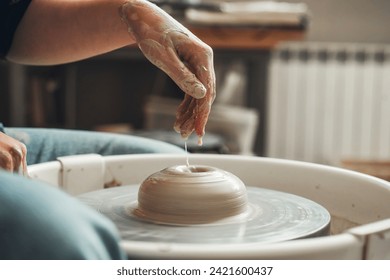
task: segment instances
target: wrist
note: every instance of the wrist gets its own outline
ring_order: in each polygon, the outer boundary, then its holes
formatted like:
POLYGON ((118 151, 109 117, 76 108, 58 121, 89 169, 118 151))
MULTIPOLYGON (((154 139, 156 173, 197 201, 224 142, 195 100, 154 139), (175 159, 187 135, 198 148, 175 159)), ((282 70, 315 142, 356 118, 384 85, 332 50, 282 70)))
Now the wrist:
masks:
POLYGON ((164 30, 171 27, 175 25, 175 20, 164 11, 156 5, 148 1, 142 0, 126 0, 119 8, 119 13, 122 21, 126 24, 128 33, 139 43, 140 39, 151 38, 163 34, 164 30))

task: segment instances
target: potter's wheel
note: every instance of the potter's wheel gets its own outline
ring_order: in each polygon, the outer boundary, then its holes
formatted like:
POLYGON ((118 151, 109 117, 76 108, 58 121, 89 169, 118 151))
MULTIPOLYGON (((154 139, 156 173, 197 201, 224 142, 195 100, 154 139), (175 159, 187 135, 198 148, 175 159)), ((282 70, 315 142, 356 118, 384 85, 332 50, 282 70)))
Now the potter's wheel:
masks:
MULTIPOLYGON (((346 259, 350 260, 363 259, 390 259, 390 252, 390 210, 389 206, 390 196, 390 183, 371 176, 339 168, 289 160, 248 156, 191 154, 191 163, 197 165, 206 165, 221 168, 234 174, 249 186, 266 188, 307 198, 320 204, 332 215, 332 233, 326 236, 310 238, 310 230, 301 235, 301 239, 284 242, 272 242, 272 239, 256 241, 260 238, 253 238, 247 233, 255 231, 253 223, 246 221, 241 224, 177 226, 158 225, 128 216, 123 217, 123 212, 115 212, 136 200, 136 190, 130 191, 131 186, 136 189, 147 176, 168 166, 172 166, 183 161, 183 155, 144 154, 114 156, 80 155, 63 158, 58 161, 29 166, 29 173, 32 178, 46 182, 76 196, 82 194, 82 200, 103 212, 117 223, 123 237, 120 244, 130 258, 141 259, 268 259, 346 259), (102 196, 92 197, 87 192, 101 192, 97 190, 110 191, 112 198, 102 196), (112 185, 119 181, 124 187, 106 189, 102 188, 112 185), (132 193, 130 202, 120 196, 130 195, 132 193), (236 236, 227 236, 226 227, 236 236), (197 236, 199 232, 207 236, 203 239, 197 236), (232 240, 223 244, 223 240, 232 240)), ((327 222, 323 222, 324 227, 317 226, 312 233, 324 234, 327 222)), ((280 231, 291 232, 286 226, 278 232, 273 232, 274 237, 281 235, 280 231)), ((252 187, 248 187, 249 202, 253 203, 252 187)), ((308 214, 314 221, 319 218, 312 214, 308 214)), ((285 209, 287 203, 281 203, 280 208, 285 209)), ((289 235, 285 240, 297 237, 289 235)), ((283 199, 279 194, 276 199, 283 199)))
POLYGON ((123 240, 156 243, 207 244, 224 244, 271 243, 311 237, 328 235, 330 226, 330 215, 324 207, 308 199, 287 193, 256 187, 247 187, 248 202, 249 207, 247 215, 239 219, 226 221, 219 221, 203 224, 187 225, 156 223, 139 218, 134 213, 137 207, 137 196, 140 185, 130 185, 91 192, 79 196, 80 200, 105 215, 115 223, 119 230, 123 240))

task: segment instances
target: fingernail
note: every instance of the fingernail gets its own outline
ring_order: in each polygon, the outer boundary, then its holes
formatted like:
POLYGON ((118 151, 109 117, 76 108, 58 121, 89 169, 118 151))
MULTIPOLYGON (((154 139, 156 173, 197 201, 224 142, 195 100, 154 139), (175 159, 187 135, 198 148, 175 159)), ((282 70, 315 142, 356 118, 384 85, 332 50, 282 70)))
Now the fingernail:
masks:
POLYGON ((201 98, 205 97, 207 91, 203 84, 201 84, 197 83, 195 86, 193 94, 193 97, 197 98, 201 98))
POLYGON ((180 129, 180 125, 175 124, 173 128, 175 131, 175 132, 180 133, 181 132, 180 129))

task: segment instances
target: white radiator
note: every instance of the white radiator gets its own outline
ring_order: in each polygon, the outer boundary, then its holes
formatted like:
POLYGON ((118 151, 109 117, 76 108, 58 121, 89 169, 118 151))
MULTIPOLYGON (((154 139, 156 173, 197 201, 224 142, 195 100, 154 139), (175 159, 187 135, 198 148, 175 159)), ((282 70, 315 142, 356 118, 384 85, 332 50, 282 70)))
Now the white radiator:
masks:
POLYGON ((267 124, 267 156, 328 164, 333 164, 345 159, 372 160, 390 160, 390 46, 376 45, 313 43, 294 43, 281 46, 273 54, 270 65, 270 73, 267 124))

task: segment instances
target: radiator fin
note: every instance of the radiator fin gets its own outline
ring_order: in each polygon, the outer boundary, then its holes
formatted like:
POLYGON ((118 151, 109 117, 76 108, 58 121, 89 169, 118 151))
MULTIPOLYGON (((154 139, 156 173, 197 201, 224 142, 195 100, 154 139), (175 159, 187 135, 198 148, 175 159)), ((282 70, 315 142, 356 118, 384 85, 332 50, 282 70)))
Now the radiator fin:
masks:
POLYGON ((381 160, 390 160, 390 46, 379 45, 310 43, 291 43, 282 46, 275 50, 270 62, 267 135, 267 156, 330 164, 343 159, 381 160))

